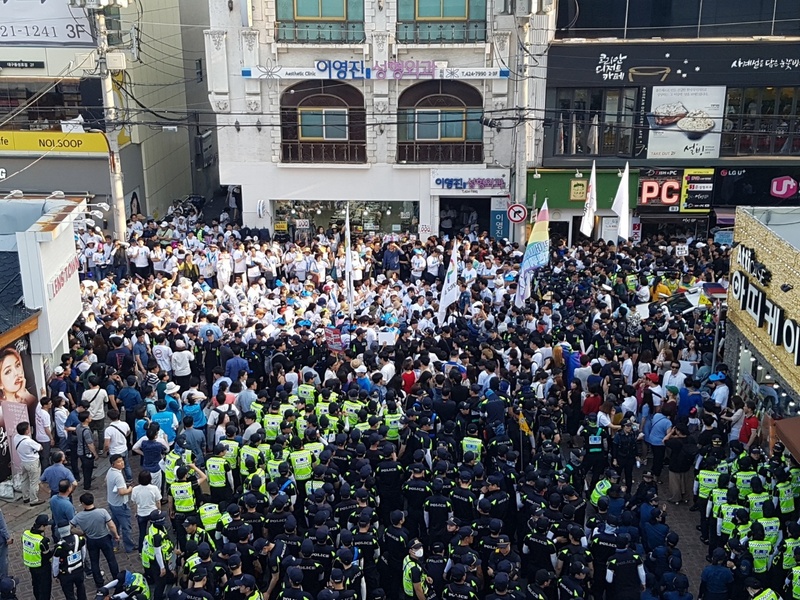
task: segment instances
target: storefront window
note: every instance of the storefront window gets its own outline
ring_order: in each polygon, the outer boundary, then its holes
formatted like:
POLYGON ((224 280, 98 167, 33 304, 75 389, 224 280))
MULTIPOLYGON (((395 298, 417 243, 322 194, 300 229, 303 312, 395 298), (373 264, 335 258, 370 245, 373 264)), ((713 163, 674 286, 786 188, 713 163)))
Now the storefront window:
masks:
POLYGON ((570 156, 631 156, 632 152, 635 108, 637 92, 636 88, 619 88, 599 89, 576 88, 557 90, 557 105, 555 122, 556 132, 555 138, 555 155, 570 156))
POLYGON ((56 129, 60 131, 61 121, 78 118, 82 106, 80 86, 79 82, 62 82, 43 94, 39 93, 43 82, 33 80, 29 82, 0 82, 0 121, 6 121, 7 115, 15 111, 19 111, 4 128, 44 131, 56 129))
MULTIPOLYGON (((335 223, 341 232, 345 222, 347 205, 347 201, 289 201, 279 200, 274 202, 274 228, 276 236, 291 240, 308 242, 321 233, 327 233, 335 223)), ((413 201, 392 202, 384 201, 364 202, 350 201, 350 215, 351 231, 353 235, 379 235, 417 233, 419 222, 419 202, 413 201)))
POLYGON ((721 155, 800 155, 800 106, 798 106, 798 88, 764 87, 766 88, 729 88, 727 93, 726 114, 721 155))

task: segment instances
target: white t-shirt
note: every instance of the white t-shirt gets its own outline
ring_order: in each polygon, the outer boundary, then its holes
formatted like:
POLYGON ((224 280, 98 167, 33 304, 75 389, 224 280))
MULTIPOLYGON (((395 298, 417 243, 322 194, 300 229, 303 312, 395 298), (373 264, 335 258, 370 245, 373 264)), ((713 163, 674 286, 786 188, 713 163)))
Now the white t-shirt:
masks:
POLYGON ((50 442, 51 438, 47 436, 46 428, 50 428, 52 434, 52 420, 50 414, 41 407, 41 405, 37 405, 35 414, 36 428, 36 432, 35 437, 37 442, 50 442))
POLYGON ((180 350, 172 354, 171 361, 173 372, 175 376, 186 376, 191 375, 191 367, 190 362, 194 360, 194 354, 189 350, 180 350))
POLYGON ((89 411, 92 420, 101 420, 105 418, 105 404, 108 400, 108 396, 106 391, 100 388, 96 389, 89 389, 85 391, 82 396, 82 400, 90 401, 89 411))
POLYGON ((153 510, 160 509, 160 503, 162 496, 158 487, 152 484, 144 486, 139 484, 133 488, 131 495, 131 499, 137 506, 137 515, 146 516, 150 514, 153 510))
POLYGON ((123 454, 128 451, 127 444, 127 437, 130 433, 130 427, 125 421, 115 421, 106 428, 104 434, 104 440, 109 440, 109 455, 116 454, 123 454))

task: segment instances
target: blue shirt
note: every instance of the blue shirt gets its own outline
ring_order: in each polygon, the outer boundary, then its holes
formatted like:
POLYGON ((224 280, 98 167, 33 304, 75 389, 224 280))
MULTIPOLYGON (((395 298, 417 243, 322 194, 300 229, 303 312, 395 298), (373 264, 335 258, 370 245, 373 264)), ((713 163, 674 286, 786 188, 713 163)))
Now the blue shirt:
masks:
POLYGON ((143 365, 146 367, 149 361, 149 357, 147 345, 145 343, 137 341, 133 347, 133 353, 134 357, 138 357, 143 365))
POLYGON ((59 483, 60 481, 66 479, 71 483, 75 483, 75 478, 72 472, 62 464, 53 464, 45 469, 40 478, 40 482, 47 482, 51 492, 58 493, 59 483))
POLYGON ((145 436, 146 428, 149 423, 148 419, 141 418, 143 419, 137 419, 135 423, 135 433, 137 441, 145 436))
POLYGON ((690 392, 687 388, 681 388, 679 392, 678 403, 678 416, 688 416, 691 408, 702 406, 702 397, 699 391, 690 392))
POLYGON ((175 416, 173 412, 167 410, 165 411, 158 412, 151 418, 154 422, 158 423, 161 429, 166 435, 169 443, 171 444, 174 440, 176 436, 176 430, 173 428, 175 416))
POLYGON ((203 427, 207 424, 207 419, 202 408, 199 404, 186 404, 183 409, 184 417, 191 416, 194 420, 194 427, 199 429, 203 427))
POLYGON ((139 391, 131 387, 125 387, 119 392, 118 398, 122 403, 127 413, 128 412, 133 413, 136 407, 144 403, 139 391))
POLYGON ((249 371, 249 365, 246 360, 238 356, 234 356, 227 361, 225 365, 225 376, 233 380, 238 379, 239 373, 242 370, 249 371))
POLYGON ((646 441, 653 446, 664 446, 663 438, 666 436, 668 431, 672 424, 669 418, 659 413, 653 416, 651 420, 652 422, 652 428, 646 441))
POLYGON ((222 382, 227 382, 229 389, 232 382, 231 379, 226 376, 217 379, 212 385, 212 396, 215 398, 219 390, 219 386, 220 386, 222 382))
POLYGON ((52 514, 53 522, 57 528, 59 523, 71 521, 75 515, 75 510, 73 505, 69 498, 62 497, 57 495, 51 497, 50 502, 50 507, 52 514))

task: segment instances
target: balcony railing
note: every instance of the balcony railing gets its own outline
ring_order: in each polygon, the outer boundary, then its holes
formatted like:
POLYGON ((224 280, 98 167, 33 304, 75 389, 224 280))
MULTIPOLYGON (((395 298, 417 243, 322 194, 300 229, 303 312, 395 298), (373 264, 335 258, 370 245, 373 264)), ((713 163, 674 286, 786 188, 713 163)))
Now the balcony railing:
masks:
POLYGON ((287 163, 367 163, 365 142, 320 142, 282 141, 282 162, 287 163))
POLYGON ((433 142, 429 143, 417 142, 399 142, 397 149, 397 162, 402 163, 480 163, 484 162, 483 151, 483 145, 481 141, 468 141, 466 142, 433 142))
POLYGON ((276 38, 279 42, 308 43, 339 43, 343 44, 352 43, 365 43, 364 21, 324 22, 279 21, 275 24, 276 38))
POLYGON ((433 22, 421 21, 399 21, 397 27, 397 42, 402 43, 416 43, 420 44, 437 43, 477 43, 486 41, 486 23, 484 19, 474 21, 437 21, 433 22))

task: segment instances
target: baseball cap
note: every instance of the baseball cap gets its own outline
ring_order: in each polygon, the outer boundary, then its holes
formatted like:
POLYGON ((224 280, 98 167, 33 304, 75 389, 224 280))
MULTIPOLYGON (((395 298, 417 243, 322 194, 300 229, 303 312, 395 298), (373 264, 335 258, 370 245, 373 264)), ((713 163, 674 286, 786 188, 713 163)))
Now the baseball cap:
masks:
POLYGON ((244 574, 236 579, 234 582, 234 585, 247 587, 251 589, 256 589, 256 581, 253 576, 248 574, 244 574))

